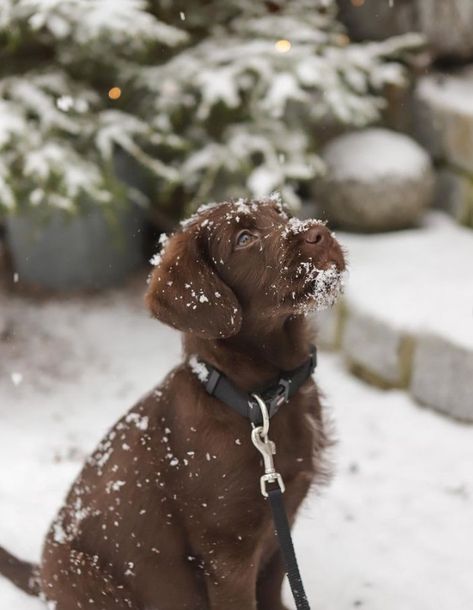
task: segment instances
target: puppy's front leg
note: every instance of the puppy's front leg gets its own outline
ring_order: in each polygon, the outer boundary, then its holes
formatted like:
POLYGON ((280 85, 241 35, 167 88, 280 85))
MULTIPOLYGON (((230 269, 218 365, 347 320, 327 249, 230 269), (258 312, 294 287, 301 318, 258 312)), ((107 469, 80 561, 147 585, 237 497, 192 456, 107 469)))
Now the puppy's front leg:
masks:
POLYGON ((263 570, 259 573, 257 587, 257 592, 258 610, 287 610, 287 607, 282 604, 281 597, 281 591, 284 578, 286 573, 279 548, 273 555, 263 570))
POLYGON ((113 578, 112 574, 100 567, 98 557, 89 555, 71 548, 66 545, 58 545, 49 552, 46 548, 46 555, 58 554, 57 562, 43 562, 40 579, 43 596, 54 610, 141 610, 141 606, 133 598, 131 592, 113 578))
POLYGON ((206 580, 209 604, 209 610, 252 610, 256 610, 257 606, 256 599, 257 561, 250 558, 241 559, 237 560, 224 554, 215 555, 208 563, 208 568, 206 572, 206 580))

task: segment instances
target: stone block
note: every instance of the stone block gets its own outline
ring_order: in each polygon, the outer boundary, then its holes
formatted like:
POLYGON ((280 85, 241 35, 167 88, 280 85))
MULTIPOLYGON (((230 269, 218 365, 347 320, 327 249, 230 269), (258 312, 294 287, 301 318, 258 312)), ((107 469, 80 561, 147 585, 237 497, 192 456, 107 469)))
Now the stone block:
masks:
POLYGON ((316 330, 317 346, 323 349, 330 350, 334 350, 340 347, 344 313, 344 306, 342 302, 337 302, 332 308, 320 311, 312 315, 312 321, 316 330))
POLYGON ((429 151, 435 159, 442 160, 467 172, 473 172, 473 69, 467 69, 452 75, 437 73, 424 77, 420 79, 414 93, 413 124, 413 130, 416 137, 429 151))
POLYGON ((386 0, 338 0, 340 18, 346 26, 351 36, 356 40, 383 40, 389 37, 415 31, 420 32, 425 36, 430 52, 434 58, 444 58, 465 60, 473 57, 473 2, 469 0, 394 0, 390 2, 386 0))
POLYGON ((348 301, 342 343, 342 350, 353 371, 368 381, 384 387, 405 387, 408 382, 410 367, 411 339, 387 319, 377 318, 370 314, 356 309, 348 301))
POLYGON ((435 58, 468 59, 473 57, 473 0, 417 0, 417 18, 419 30, 426 35, 431 50, 435 58))
POLYGON ((437 171, 434 206, 444 210, 448 213, 461 224, 473 228, 473 174, 471 175, 448 168, 444 168, 437 171))
POLYGON ((413 359, 413 371, 411 383, 411 392, 416 399, 442 412, 459 419, 473 422, 473 349, 459 345, 445 338, 431 334, 426 334, 417 338, 413 359))

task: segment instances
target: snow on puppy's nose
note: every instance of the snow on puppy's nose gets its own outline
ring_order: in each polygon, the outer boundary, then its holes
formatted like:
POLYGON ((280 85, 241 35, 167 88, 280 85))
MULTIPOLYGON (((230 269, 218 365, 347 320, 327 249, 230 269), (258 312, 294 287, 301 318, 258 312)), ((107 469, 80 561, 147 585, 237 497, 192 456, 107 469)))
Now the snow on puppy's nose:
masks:
POLYGON ((297 218, 290 218, 285 227, 283 231, 283 237, 288 238, 293 235, 296 235, 308 232, 313 228, 317 228, 320 227, 328 232, 323 221, 313 219, 301 220, 297 218))

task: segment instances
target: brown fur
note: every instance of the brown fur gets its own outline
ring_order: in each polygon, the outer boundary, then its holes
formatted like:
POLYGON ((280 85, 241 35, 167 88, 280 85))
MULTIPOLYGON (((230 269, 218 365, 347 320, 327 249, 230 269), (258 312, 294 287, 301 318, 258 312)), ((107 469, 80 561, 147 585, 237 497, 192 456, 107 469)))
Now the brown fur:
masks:
MULTIPOLYGON (((71 490, 46 539, 40 569, 42 596, 55 603, 55 610, 75 610, 81 608, 155 610, 282 610, 281 589, 284 573, 267 503, 260 494, 261 459, 250 441, 250 423, 208 394, 187 363, 192 353, 218 367, 241 388, 249 391, 274 379, 280 371, 296 367, 306 359, 312 338, 298 305, 308 299, 303 279, 297 279, 295 270, 300 261, 313 260, 320 269, 335 263, 340 270, 345 266, 339 246, 327 229, 318 223, 284 238, 287 219, 281 207, 268 199, 246 210, 239 204, 226 204, 203 211, 170 239, 153 274, 146 297, 147 305, 157 318, 183 331, 185 361, 168 375, 164 382, 135 405, 111 430, 88 461, 71 490), (245 228, 255 236, 241 247, 235 241, 245 228)), ((277 444, 276 465, 286 484, 285 502, 291 523, 311 484, 324 479, 324 451, 329 442, 324 425, 317 388, 311 378, 271 422, 270 436, 277 444)))

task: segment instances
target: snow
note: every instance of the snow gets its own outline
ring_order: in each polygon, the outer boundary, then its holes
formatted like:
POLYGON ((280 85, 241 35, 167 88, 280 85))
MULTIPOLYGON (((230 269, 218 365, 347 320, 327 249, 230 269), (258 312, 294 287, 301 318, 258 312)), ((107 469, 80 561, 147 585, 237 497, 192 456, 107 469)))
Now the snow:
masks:
POLYGON ((18 385, 22 382, 23 378, 23 375, 20 373, 16 372, 12 372, 11 374, 11 378, 14 385, 18 385))
POLYGON ((202 382, 206 382, 209 376, 209 372, 205 364, 205 363, 199 361, 196 355, 191 355, 189 359, 189 364, 192 371, 198 378, 202 382))
POLYGON ((90 114, 86 116, 79 116, 88 110, 89 106, 97 104, 98 96, 91 90, 83 87, 78 91, 77 84, 62 71, 55 69, 39 73, 31 72, 24 78, 11 76, 0 81, 0 106, 3 117, 0 121, 0 142, 5 150, 0 163, 0 205, 14 207, 18 202, 12 189, 14 174, 11 167, 18 167, 22 173, 30 178, 33 185, 30 192, 26 194, 31 204, 37 206, 41 204, 73 210, 84 194, 99 202, 109 201, 111 197, 109 185, 105 186, 103 170, 96 161, 77 154, 75 137, 90 131, 103 138, 107 135, 109 141, 115 132, 113 123, 120 122, 121 128, 119 142, 125 144, 138 136, 138 128, 130 121, 124 121, 125 114, 112 115, 108 112, 90 114), (65 112, 65 100, 73 100, 73 112, 65 112))
POLYGON ((54 541, 58 543, 59 544, 63 544, 66 540, 66 534, 61 524, 57 523, 54 523, 53 528, 53 535, 54 541))
MULTIPOLYGON (((314 269, 315 274, 314 287, 311 295, 314 300, 316 310, 323 310, 333 306, 341 293, 343 292, 344 284, 344 274, 338 270, 335 266, 331 266, 327 269, 314 269)), ((313 273, 309 273, 309 277, 313 277, 313 273)))
MULTIPOLYGON (((418 407, 402 392, 376 390, 349 376, 336 357, 322 353, 315 375, 325 393, 329 416, 336 421, 338 444, 333 450, 337 473, 332 484, 321 493, 313 493, 304 506, 295 527, 295 543, 301 570, 312 606, 318 610, 342 610, 360 606, 368 610, 430 610, 435 607, 457 610, 470 610, 473 593, 471 570, 473 559, 473 529, 470 524, 473 505, 473 446, 470 428, 418 407)), ((125 289, 89 297, 40 302, 8 296, 0 289, 0 315, 8 331, 0 340, 0 543, 24 558, 38 559, 42 538, 75 474, 105 432, 142 394, 148 391, 180 358, 180 335, 148 317, 141 302, 146 280, 140 277, 125 289), (10 378, 11 372, 22 372, 24 381, 16 387, 10 378)), ((0 577, 0 607, 21 610, 40 610, 44 605, 15 589, 10 583, 0 577)), ((56 525, 57 536, 61 537, 60 523, 56 525)), ((286 588, 287 604, 292 604, 286 588)))
POLYGON ((67 39, 77 45, 96 45, 103 49, 103 39, 109 39, 116 45, 131 45, 139 50, 147 43, 158 41, 163 44, 174 46, 185 41, 187 37, 184 32, 155 19, 146 10, 146 4, 141 0, 94 0, 83 3, 72 0, 19 0, 6 21, 2 26, 13 25, 18 21, 26 20, 32 29, 48 31, 58 41, 67 39))
POLYGON ((310 228, 314 226, 327 224, 321 220, 310 219, 302 220, 295 217, 291 217, 288 221, 286 226, 283 232, 283 237, 286 238, 291 235, 296 235, 308 230, 310 228))
POLYGON ((473 259, 473 235, 471 230, 457 225, 448 216, 438 213, 430 213, 422 228, 375 235, 357 235, 338 232, 338 237, 349 253, 350 272, 345 291, 346 297, 356 308, 373 317, 388 320, 390 325, 417 335, 422 331, 442 336, 470 350, 473 346, 473 284, 471 267, 473 259))
POLYGON ((18 110, 14 108, 12 104, 6 102, 0 99, 0 146, 4 146, 6 144, 13 138, 18 136, 25 128, 25 123, 24 119, 18 111, 18 110))
POLYGON ((352 132, 337 138, 325 148, 324 159, 330 168, 330 172, 335 180, 377 181, 386 177, 401 176, 407 178, 412 177, 416 179, 430 168, 430 159, 426 152, 408 136, 388 130, 379 128, 374 128, 358 132, 352 132))
POLYGON ((149 262, 154 266, 159 266, 160 263, 164 254, 164 251, 169 240, 169 236, 165 233, 162 233, 158 240, 159 249, 160 247, 159 252, 156 253, 151 257, 149 262))
POLYGON ((438 108, 447 109, 465 116, 471 116, 473 112, 473 70, 466 69, 456 75, 434 74, 420 79, 418 86, 418 94, 421 99, 424 99, 438 108))
POLYGON ((148 416, 142 416, 137 413, 132 412, 127 415, 126 419, 125 419, 127 423, 133 422, 139 430, 145 431, 148 428, 149 420, 148 416))

